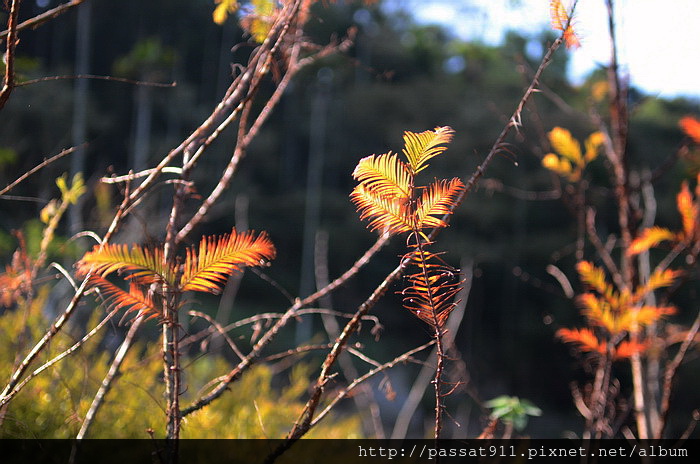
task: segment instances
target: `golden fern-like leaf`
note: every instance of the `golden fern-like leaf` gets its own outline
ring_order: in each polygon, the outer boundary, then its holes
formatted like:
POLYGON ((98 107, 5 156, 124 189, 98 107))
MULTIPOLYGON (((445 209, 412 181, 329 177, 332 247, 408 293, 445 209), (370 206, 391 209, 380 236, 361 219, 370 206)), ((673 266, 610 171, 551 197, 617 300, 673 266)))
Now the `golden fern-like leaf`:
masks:
POLYGON ((609 303, 604 300, 597 298, 593 293, 586 293, 581 295, 576 299, 582 308, 582 312, 591 325, 605 328, 611 334, 616 335, 620 330, 615 313, 611 309, 609 303))
POLYGON ((198 248, 191 247, 187 251, 180 286, 181 291, 197 291, 213 293, 219 293, 230 275, 245 266, 256 266, 274 258, 276 253, 275 248, 267 234, 263 232, 256 236, 254 231, 250 231, 239 234, 234 228, 231 233, 218 237, 206 237, 201 240, 198 248))
POLYGON ((443 215, 452 214, 453 210, 456 205, 458 196, 465 188, 464 183, 458 178, 454 178, 449 181, 443 180, 437 181, 430 185, 423 193, 417 202, 416 211, 416 225, 417 229, 444 227, 447 225, 442 219, 443 215))
POLYGON ((675 314, 676 308, 672 306, 644 306, 635 311, 631 311, 635 324, 639 327, 646 326, 658 321, 662 317, 675 314))
POLYGON ((132 281, 129 284, 129 290, 126 291, 115 285, 99 275, 94 274, 89 278, 88 282, 91 287, 97 288, 105 299, 105 303, 114 310, 118 310, 122 308, 127 308, 127 313, 135 311, 152 315, 149 317, 154 317, 161 314, 161 306, 154 296, 143 290, 141 286, 132 281))
POLYGON ((413 231, 414 221, 413 215, 410 211, 408 198, 392 198, 380 195, 373 190, 360 183, 353 191, 350 196, 352 201, 356 204, 361 220, 371 218, 368 226, 372 231, 377 230, 382 231, 386 229, 392 234, 413 231))
POLYGON ((681 189, 677 195, 677 208, 682 218, 683 230, 686 237, 689 237, 693 235, 698 215, 698 209, 693 200, 693 197, 690 191, 689 186, 687 181, 684 181, 681 186, 681 189))
POLYGON ((155 281, 164 281, 172 284, 174 279, 173 271, 165 267, 162 248, 147 249, 136 245, 130 248, 124 244, 105 244, 101 250, 99 245, 95 246, 92 251, 87 252, 77 264, 77 271, 79 275, 85 275, 91 271, 103 277, 115 271, 126 272, 133 272, 125 277, 141 284, 149 284, 155 281))
POLYGON ((398 159, 398 155, 389 152, 378 156, 372 156, 366 157, 360 160, 353 173, 354 178, 368 189, 380 196, 392 199, 402 199, 406 202, 411 196, 411 173, 405 163, 398 159))
POLYGON ((581 261, 575 266, 583 282, 587 284, 599 293, 603 295, 611 293, 611 288, 606 280, 604 271, 602 269, 595 266, 591 263, 587 261, 581 261))
POLYGON ((671 240, 675 240, 676 236, 673 232, 666 228, 654 226, 643 230, 638 237, 633 240, 627 251, 628 255, 633 256, 648 250, 664 241, 671 240))
POLYGON ((649 293, 660 288, 671 286, 676 279, 681 275, 681 271, 667 269, 665 270, 655 270, 649 277, 648 281, 642 286, 636 289, 633 302, 639 302, 649 293))
POLYGON ((432 131, 426 131, 421 133, 405 132, 403 137, 405 146, 403 152, 407 159, 410 167, 414 175, 427 167, 427 161, 445 151, 446 147, 443 145, 450 142, 454 132, 450 127, 445 126, 436 128, 432 131))
POLYGON ((424 251, 413 251, 412 262, 417 270, 407 276, 408 287, 401 292, 403 299, 403 305, 417 317, 435 329, 442 329, 452 311, 459 302, 454 300, 456 295, 461 289, 462 281, 457 281, 457 271, 444 263, 437 255, 424 251))
POLYGON ((573 29, 569 15, 561 0, 550 0, 550 12, 552 28, 563 32, 565 41, 568 48, 574 47, 575 48, 580 46, 580 42, 573 29))

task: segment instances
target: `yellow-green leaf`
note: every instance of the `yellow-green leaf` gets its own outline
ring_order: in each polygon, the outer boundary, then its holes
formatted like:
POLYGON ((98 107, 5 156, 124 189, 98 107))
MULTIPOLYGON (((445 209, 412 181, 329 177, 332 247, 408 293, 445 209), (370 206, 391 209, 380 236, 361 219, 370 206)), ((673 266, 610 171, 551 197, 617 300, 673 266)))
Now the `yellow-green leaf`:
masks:
POLYGON ((453 131, 449 126, 435 128, 433 131, 427 131, 420 133, 414 133, 407 130, 404 134, 404 141, 405 147, 403 152, 407 159, 413 173, 416 174, 427 167, 427 161, 447 150, 444 145, 451 141, 453 135, 453 131))

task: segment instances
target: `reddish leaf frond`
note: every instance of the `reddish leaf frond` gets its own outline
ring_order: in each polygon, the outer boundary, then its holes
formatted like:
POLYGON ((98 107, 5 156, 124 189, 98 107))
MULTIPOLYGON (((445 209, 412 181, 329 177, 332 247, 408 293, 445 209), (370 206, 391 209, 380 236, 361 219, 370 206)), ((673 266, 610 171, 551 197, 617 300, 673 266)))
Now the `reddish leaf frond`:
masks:
POLYGON ((193 247, 187 250, 180 286, 181 291, 197 291, 213 293, 219 293, 230 275, 245 266, 256 266, 274 258, 276 253, 274 246, 268 236, 263 232, 256 236, 255 232, 251 231, 239 234, 234 228, 231 233, 218 237, 205 237, 201 241, 197 250, 193 247))
POLYGON ((616 359, 621 359, 630 358, 632 355, 644 352, 650 345, 647 343, 642 343, 630 341, 623 341, 617 347, 614 354, 616 359))
POLYGON ((416 251, 412 256, 412 262, 416 267, 415 271, 407 276, 408 287, 402 291, 404 307, 408 309, 417 317, 435 329, 442 329, 452 311, 458 303, 454 298, 461 289, 463 282, 458 280, 458 272, 443 262, 437 255, 427 252, 416 251))
POLYGON ((563 328, 556 331, 556 336, 560 338, 563 342, 576 344, 581 351, 586 352, 591 352, 604 354, 606 351, 606 341, 599 341, 598 337, 594 334, 592 330, 587 328, 579 329, 569 329, 563 328))
POLYGON ((158 301, 154 299, 154 296, 143 290, 141 286, 132 281, 129 284, 129 291, 124 290, 98 275, 93 274, 88 281, 90 286, 98 288, 108 306, 115 310, 127 308, 127 313, 135 311, 150 315, 154 317, 161 314, 161 307, 158 301))
POLYGON ((700 120, 699 120, 692 116, 685 116, 679 121, 679 125, 685 134, 693 140, 695 144, 700 144, 700 120))

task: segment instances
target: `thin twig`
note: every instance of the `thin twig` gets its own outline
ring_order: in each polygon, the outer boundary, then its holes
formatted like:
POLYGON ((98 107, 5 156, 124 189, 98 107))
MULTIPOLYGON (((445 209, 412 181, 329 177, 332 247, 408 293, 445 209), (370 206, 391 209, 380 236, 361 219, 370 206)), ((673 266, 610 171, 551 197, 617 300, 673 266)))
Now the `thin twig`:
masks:
POLYGON ((50 81, 63 80, 87 79, 92 80, 100 80, 116 82, 130 84, 138 86, 156 87, 163 88, 170 88, 178 86, 176 82, 164 83, 137 80, 112 76, 85 74, 78 74, 76 75, 72 75, 50 76, 24 81, 16 84, 15 87, 21 87, 38 83, 50 81))
POLYGON ((345 388, 339 392, 336 396, 314 419, 310 424, 309 428, 312 428, 320 422, 335 406, 338 402, 347 397, 349 393, 359 385, 375 375, 403 362, 409 361, 413 355, 435 344, 435 340, 432 340, 420 346, 408 351, 388 362, 380 365, 369 371, 365 374, 355 379, 345 388))
POLYGON ((4 107, 15 85, 14 77, 15 48, 19 42, 17 35, 18 29, 17 25, 19 9, 22 0, 11 0, 8 22, 8 30, 5 57, 5 67, 4 82, 0 92, 0 110, 4 107))
MULTIPOLYGON (((334 51, 347 49, 351 43, 349 39, 336 46, 329 46, 312 56, 299 60, 298 56, 300 52, 299 41, 290 54, 288 68, 283 77, 249 129, 245 132, 246 121, 242 119, 239 126, 239 133, 236 148, 219 181, 208 197, 204 200, 195 214, 179 232, 176 239, 178 243, 185 239, 190 232, 204 219, 210 209, 229 185, 235 173, 240 162, 245 156, 249 145, 256 136, 287 88, 293 77, 302 69, 334 51)), ((210 137, 211 139, 217 136, 229 122, 228 118, 210 137)), ((196 154, 190 162, 195 163, 197 159, 196 154)))
MULTIPOLYGON (((300 309, 312 303, 333 291, 359 272, 386 243, 389 238, 389 234, 383 234, 347 271, 328 285, 302 300, 297 300, 263 336, 254 346, 249 354, 223 378, 219 385, 206 395, 196 400, 193 404, 182 410, 182 417, 200 409, 220 397, 227 388, 229 384, 239 378, 242 372, 251 366, 259 356, 261 352, 287 323, 291 319, 297 316, 300 309)), ((353 320, 358 316, 354 313, 353 320)))
POLYGON ((81 148, 85 148, 86 144, 82 144, 82 145, 65 149, 53 156, 43 161, 25 173, 0 191, 0 196, 4 195, 33 174, 47 166, 52 163, 72 153, 81 148))
MULTIPOLYGON (((0 394, 0 408, 8 403, 21 389, 18 385, 19 381, 29 368, 38 355, 46 348, 55 335, 61 331, 66 322, 70 319, 86 291, 88 287, 88 282, 93 273, 88 272, 64 311, 54 322, 41 339, 29 352, 18 366, 14 369, 12 374, 8 383, 0 394)), ((119 225, 123 217, 128 197, 128 187, 122 203, 118 209, 109 228, 103 237, 99 247, 102 247, 109 241, 119 225)))
POLYGON ((78 440, 85 438, 89 429, 111 386, 132 344, 136 334, 145 317, 139 316, 134 319, 126 335, 124 340, 117 351, 115 357, 94 398, 84 418, 76 438, 78 440))
POLYGON ((225 339, 229 346, 232 350, 239 358, 239 359, 243 359, 245 355, 243 354, 234 342, 227 334, 224 328, 218 322, 208 315, 204 313, 199 311, 191 310, 188 314, 196 317, 200 317, 208 321, 216 331, 218 333, 225 339))
POLYGON ((695 340, 696 335, 700 329, 700 313, 699 311, 693 323, 687 333, 678 351, 671 362, 667 365, 664 374, 664 381, 662 391, 662 396, 660 406, 660 421, 662 425, 659 436, 655 438, 661 438, 667 422, 667 417, 670 405, 670 399, 673 381, 677 370, 680 366, 688 350, 695 340))
POLYGON ((586 228, 588 237, 606 266, 615 283, 620 290, 627 288, 625 282, 622 280, 620 272, 612 257, 598 236, 595 224, 595 209, 589 208, 586 212, 586 228))
MULTIPOLYGON (((74 0, 60 5, 25 21, 16 26, 16 30, 21 31, 25 29, 31 28, 33 29, 54 18, 66 12, 70 9, 84 2, 86 0, 74 0)), ((9 35, 10 30, 8 27, 8 30, 0 31, 0 41, 9 35)))
POLYGON ((115 308, 92 329, 77 342, 67 349, 42 365, 25 377, 23 381, 17 384, 12 390, 7 393, 3 392, 2 399, 2 405, 6 404, 11 399, 30 381, 42 372, 60 361, 79 349, 86 342, 99 332, 100 329, 118 312, 120 308, 115 308))
MULTIPOLYGON (((125 175, 121 176, 101 177, 101 182, 108 184, 128 182, 140 178, 145 177, 153 173, 154 169, 146 169, 148 170, 141 171, 137 173, 132 173, 125 175)), ((179 175, 182 174, 182 168, 176 167, 166 167, 161 170, 162 173, 170 173, 179 175)))

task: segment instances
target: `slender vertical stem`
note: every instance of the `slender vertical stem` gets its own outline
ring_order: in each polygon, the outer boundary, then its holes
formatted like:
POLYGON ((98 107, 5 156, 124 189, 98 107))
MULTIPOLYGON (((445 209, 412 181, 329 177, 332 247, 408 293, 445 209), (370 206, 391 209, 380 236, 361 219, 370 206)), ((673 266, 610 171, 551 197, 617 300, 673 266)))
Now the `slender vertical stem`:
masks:
POLYGON ((435 392, 435 414, 434 437, 437 442, 439 438, 442 427, 442 409, 443 409, 441 388, 442 384, 442 376, 444 361, 444 354, 442 340, 441 324, 438 318, 437 309, 433 306, 435 289, 429 284, 431 280, 428 274, 428 270, 424 248, 424 244, 421 240, 420 232, 416 229, 413 233, 417 242, 417 253, 416 262, 421 268, 428 296, 428 300, 431 306, 432 322, 436 347, 436 366, 435 375, 433 381, 435 392))
MULTIPOLYGON (((614 170, 616 183, 615 188, 615 194, 618 205, 618 221, 622 240, 621 267, 622 279, 627 288, 633 288, 633 271, 632 258, 626 253, 632 242, 631 226, 629 222, 630 216, 630 208, 627 181, 627 161, 626 150, 628 122, 625 85, 623 86, 620 76, 614 13, 614 0, 606 0, 608 15, 608 23, 611 47, 611 62, 608 68, 608 79, 610 91, 610 112, 611 116, 613 152, 609 154, 614 170)), ((638 438, 643 439, 649 438, 649 431, 648 420, 646 412, 644 375, 641 357, 640 353, 635 353, 630 357, 634 389, 633 396, 638 438)), ((639 331, 635 330, 630 333, 630 342, 635 343, 639 341, 639 331)))
POLYGON ((8 22, 8 32, 6 45, 5 62, 6 60, 3 86, 0 90, 0 110, 4 107, 15 85, 14 78, 14 63, 16 46, 19 42, 17 35, 18 29, 17 24, 21 0, 11 0, 8 22))

